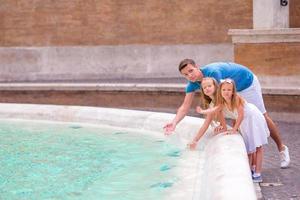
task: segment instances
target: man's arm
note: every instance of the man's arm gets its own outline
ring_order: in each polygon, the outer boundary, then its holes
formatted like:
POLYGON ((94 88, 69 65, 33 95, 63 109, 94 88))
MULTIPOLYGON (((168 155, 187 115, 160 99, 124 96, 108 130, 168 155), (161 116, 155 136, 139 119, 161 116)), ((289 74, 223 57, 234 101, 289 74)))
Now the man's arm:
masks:
POLYGON ((182 104, 177 111, 176 115, 172 121, 173 122, 168 123, 164 126, 165 134, 169 135, 170 134, 175 130, 176 126, 187 114, 192 104, 194 97, 194 92, 189 92, 191 93, 186 93, 184 100, 182 104))

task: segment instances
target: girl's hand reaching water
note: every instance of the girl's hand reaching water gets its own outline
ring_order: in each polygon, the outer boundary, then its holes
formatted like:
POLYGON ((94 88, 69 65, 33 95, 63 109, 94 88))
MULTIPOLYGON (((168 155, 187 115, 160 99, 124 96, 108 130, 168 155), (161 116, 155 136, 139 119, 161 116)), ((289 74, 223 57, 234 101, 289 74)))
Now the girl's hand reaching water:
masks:
POLYGON ((187 144, 187 148, 189 148, 191 150, 195 150, 197 146, 197 142, 193 141, 192 142, 187 144))

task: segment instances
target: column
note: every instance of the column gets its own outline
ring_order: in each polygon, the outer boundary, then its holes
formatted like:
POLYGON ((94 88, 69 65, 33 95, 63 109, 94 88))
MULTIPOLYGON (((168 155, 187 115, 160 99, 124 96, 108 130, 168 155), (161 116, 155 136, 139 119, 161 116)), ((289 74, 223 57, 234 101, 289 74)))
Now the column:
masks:
POLYGON ((253 29, 264 29, 289 28, 289 4, 288 0, 253 0, 253 29))

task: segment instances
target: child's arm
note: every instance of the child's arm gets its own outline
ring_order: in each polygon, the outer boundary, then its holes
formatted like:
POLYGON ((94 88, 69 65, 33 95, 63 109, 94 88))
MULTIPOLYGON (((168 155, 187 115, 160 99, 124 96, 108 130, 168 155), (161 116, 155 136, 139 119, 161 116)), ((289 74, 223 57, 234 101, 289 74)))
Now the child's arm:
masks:
POLYGON ((218 133, 226 131, 227 129, 226 121, 222 111, 222 109, 219 113, 218 111, 217 118, 220 123, 220 126, 219 126, 215 128, 215 132, 218 133))
POLYGON ((196 109, 197 113, 198 113, 206 115, 211 114, 218 114, 216 113, 221 111, 221 106, 216 106, 212 108, 205 109, 201 109, 200 105, 199 107, 198 105, 196 109))
POLYGON ((204 122, 199 130, 197 134, 194 138, 193 141, 188 144, 188 147, 191 149, 195 149, 197 145, 197 143, 204 134, 208 128, 213 118, 213 116, 211 115, 207 115, 204 122))
POLYGON ((237 108, 238 116, 234 124, 233 129, 229 132, 233 133, 236 133, 237 132, 240 125, 244 117, 244 110, 242 105, 241 105, 237 108))
POLYGON ((233 119, 232 121, 232 125, 230 126, 234 127, 236 123, 236 120, 233 119))

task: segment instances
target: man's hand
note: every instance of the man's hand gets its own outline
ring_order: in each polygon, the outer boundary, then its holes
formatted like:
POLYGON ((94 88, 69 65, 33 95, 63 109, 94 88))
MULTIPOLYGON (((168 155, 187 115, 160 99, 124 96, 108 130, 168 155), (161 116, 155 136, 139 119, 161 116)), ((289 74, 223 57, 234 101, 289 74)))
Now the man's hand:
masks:
POLYGON ((166 124, 163 128, 164 130, 164 134, 167 135, 171 135, 174 130, 175 130, 176 126, 174 123, 170 123, 166 124))

